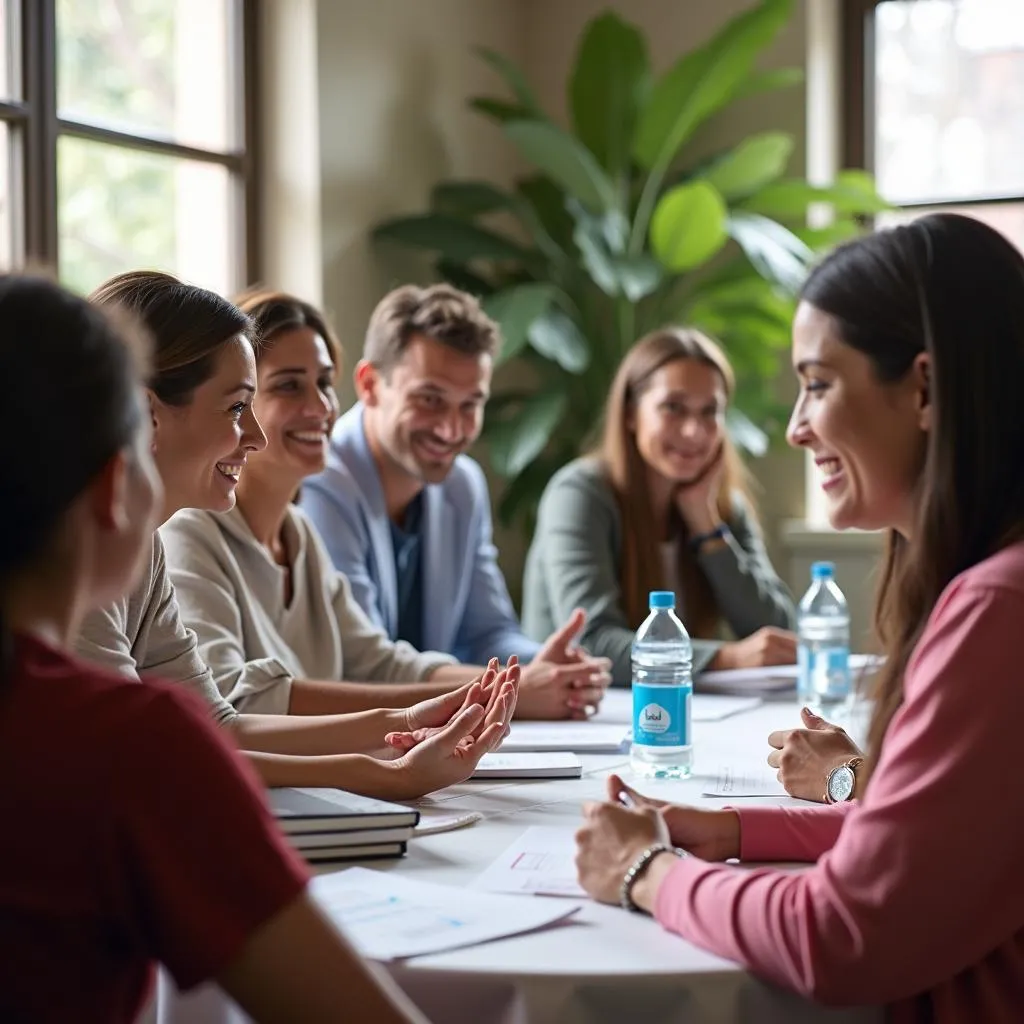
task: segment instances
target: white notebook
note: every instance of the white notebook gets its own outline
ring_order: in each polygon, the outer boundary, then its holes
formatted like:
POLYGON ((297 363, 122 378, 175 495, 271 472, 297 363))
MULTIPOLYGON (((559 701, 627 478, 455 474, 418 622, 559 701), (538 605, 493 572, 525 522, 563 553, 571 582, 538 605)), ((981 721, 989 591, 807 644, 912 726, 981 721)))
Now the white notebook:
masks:
POLYGON ((566 751, 580 753, 613 753, 620 752, 627 748, 629 727, 622 724, 607 724, 595 722, 526 722, 513 722, 509 736, 504 741, 500 749, 502 753, 566 751))
POLYGON ((508 753, 503 750, 484 755, 473 774, 471 779, 509 779, 522 778, 545 779, 580 778, 582 774, 582 764, 575 754, 562 751, 536 753, 530 752, 514 752, 508 753))

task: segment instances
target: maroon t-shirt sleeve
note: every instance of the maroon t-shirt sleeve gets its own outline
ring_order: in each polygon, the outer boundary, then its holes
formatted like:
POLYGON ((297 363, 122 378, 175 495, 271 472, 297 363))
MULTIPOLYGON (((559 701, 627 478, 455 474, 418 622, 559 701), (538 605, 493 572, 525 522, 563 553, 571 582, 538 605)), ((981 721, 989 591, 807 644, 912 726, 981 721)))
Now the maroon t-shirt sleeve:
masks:
POLYGON ((160 687, 147 709, 146 719, 133 730, 135 763, 125 763, 116 788, 122 793, 118 840, 127 846, 118 862, 129 867, 120 887, 126 900, 122 910, 150 955, 164 963, 182 989, 219 974, 235 957, 249 936, 301 893, 309 878, 305 865, 284 839, 267 807, 261 785, 248 764, 192 697, 160 687))

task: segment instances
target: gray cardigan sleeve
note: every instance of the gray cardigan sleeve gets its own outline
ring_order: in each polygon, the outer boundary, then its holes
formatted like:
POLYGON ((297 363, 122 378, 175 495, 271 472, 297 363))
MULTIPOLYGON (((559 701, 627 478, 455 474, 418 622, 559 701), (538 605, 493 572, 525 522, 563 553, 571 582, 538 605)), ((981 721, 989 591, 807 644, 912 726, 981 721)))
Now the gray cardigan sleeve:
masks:
POLYGON ((698 563, 709 581, 722 617, 736 637, 743 638, 768 625, 791 630, 795 622, 795 609, 789 590, 776 573, 768 557, 761 534, 744 500, 736 495, 724 545, 709 552, 706 548, 698 554, 698 563))

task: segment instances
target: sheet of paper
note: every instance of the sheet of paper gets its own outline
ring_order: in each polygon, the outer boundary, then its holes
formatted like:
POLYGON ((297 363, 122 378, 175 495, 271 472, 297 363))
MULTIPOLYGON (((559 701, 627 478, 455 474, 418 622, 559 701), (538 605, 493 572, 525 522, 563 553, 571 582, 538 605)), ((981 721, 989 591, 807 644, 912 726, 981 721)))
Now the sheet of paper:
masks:
POLYGON ((777 778, 776 770, 766 764, 760 765, 745 764, 743 765, 722 765, 704 784, 702 792, 703 796, 731 797, 787 796, 785 789, 777 778))
POLYGON ((563 751, 554 751, 538 753, 524 752, 508 752, 502 750, 486 754, 481 759, 471 778, 476 779, 497 778, 567 778, 580 777, 582 773, 582 764, 575 754, 563 751))
MULTIPOLYGON (((744 669, 722 670, 704 672, 697 677, 697 686, 724 693, 750 693, 783 691, 795 687, 798 673, 797 665, 784 665, 744 669)), ((870 672, 882 663, 877 655, 851 654, 849 661, 850 669, 855 678, 861 673, 870 672)))
POLYGON ((576 846, 573 832, 563 828, 534 826, 527 829, 475 881, 474 887, 492 892, 515 893, 586 898, 586 894, 578 883, 574 859, 576 846))
POLYGON ((550 926, 568 918, 581 908, 578 904, 525 899, 517 896, 480 894, 467 901, 464 889, 415 881, 393 874, 356 867, 344 871, 316 876, 311 883, 312 894, 326 914, 341 927, 363 955, 378 960, 396 960, 473 945, 550 926))
POLYGON ((474 824, 482 819, 483 815, 478 812, 468 812, 459 814, 439 813, 433 813, 421 810, 420 820, 412 832, 414 838, 455 830, 474 824))
POLYGON ((512 724, 510 734, 504 741, 500 749, 505 753, 519 751, 564 751, 580 753, 614 753, 622 750, 628 738, 628 726, 620 724, 589 721, 581 722, 553 722, 517 721, 512 724))

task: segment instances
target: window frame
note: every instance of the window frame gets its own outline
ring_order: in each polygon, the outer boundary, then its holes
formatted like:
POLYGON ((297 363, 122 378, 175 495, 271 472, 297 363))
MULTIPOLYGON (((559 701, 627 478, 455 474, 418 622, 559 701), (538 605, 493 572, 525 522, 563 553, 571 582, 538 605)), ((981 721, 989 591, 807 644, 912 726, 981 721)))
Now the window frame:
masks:
POLYGON ((7 124, 13 149, 13 166, 16 176, 13 207, 15 265, 59 267, 57 147, 62 136, 115 145, 126 150, 182 158, 224 167, 232 177, 236 199, 231 218, 233 259, 243 270, 242 286, 260 278, 260 193, 258 147, 258 51, 259 0, 239 0, 238 14, 231 29, 234 60, 241 63, 241 88, 238 95, 238 145, 224 151, 194 147, 146 133, 123 132, 57 116, 57 45, 56 0, 20 0, 14 7, 11 29, 20 36, 19 57, 20 99, 0 99, 0 120, 7 124))
MULTIPOLYGON (((885 0, 841 0, 842 100, 842 166, 875 171, 874 136, 875 101, 874 92, 875 70, 874 10, 885 0)), ((930 199, 896 202, 891 202, 892 208, 901 210, 979 207, 1012 203, 1024 204, 1024 192, 964 197, 946 196, 939 200, 930 199)))

